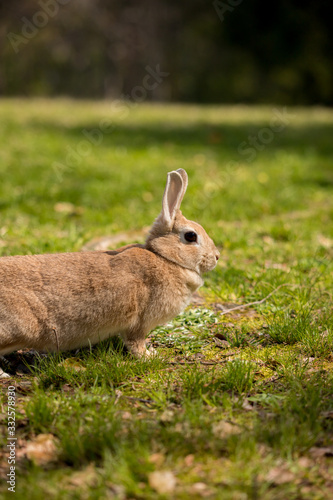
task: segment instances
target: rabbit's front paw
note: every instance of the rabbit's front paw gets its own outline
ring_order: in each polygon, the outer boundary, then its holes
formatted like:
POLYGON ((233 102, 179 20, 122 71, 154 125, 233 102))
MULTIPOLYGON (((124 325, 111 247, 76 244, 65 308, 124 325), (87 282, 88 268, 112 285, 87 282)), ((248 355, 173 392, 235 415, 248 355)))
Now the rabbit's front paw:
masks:
MULTIPOLYGON (((10 364, 9 362, 4 356, 0 355, 0 362, 1 364, 5 369, 10 368, 10 364)), ((0 379, 10 378, 11 376, 2 369, 0 365, 0 379)))
POLYGON ((8 374, 1 369, 0 370, 0 379, 10 378, 12 376, 8 374))

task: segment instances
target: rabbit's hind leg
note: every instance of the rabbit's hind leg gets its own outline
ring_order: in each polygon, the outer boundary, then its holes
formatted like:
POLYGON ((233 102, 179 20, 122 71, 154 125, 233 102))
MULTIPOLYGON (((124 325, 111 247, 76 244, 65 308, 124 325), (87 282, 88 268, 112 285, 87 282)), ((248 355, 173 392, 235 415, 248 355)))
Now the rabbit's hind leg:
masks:
POLYGON ((11 376, 3 370, 8 368, 9 363, 4 355, 8 354, 16 350, 21 348, 21 345, 17 341, 13 340, 5 329, 0 327, 0 379, 7 378, 11 376))
POLYGON ((12 352, 21 348, 23 347, 19 341, 18 343, 18 339, 12 338, 11 337, 0 325, 0 356, 11 353, 12 352))

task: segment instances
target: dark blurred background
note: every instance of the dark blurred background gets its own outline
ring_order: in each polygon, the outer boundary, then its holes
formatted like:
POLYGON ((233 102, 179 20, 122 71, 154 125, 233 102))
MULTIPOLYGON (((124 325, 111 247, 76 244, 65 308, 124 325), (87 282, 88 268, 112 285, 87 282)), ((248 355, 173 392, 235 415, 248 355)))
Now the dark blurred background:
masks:
POLYGON ((0 0, 0 95, 48 96, 67 95, 82 98, 114 98, 130 94, 134 87, 141 84, 147 72, 147 67, 169 73, 164 82, 146 96, 147 100, 209 103, 281 103, 297 105, 308 104, 333 105, 333 62, 332 11, 329 1, 281 0, 274 2, 255 0, 216 0, 212 1, 188 0, 177 1, 172 0, 117 1, 111 0, 0 0))

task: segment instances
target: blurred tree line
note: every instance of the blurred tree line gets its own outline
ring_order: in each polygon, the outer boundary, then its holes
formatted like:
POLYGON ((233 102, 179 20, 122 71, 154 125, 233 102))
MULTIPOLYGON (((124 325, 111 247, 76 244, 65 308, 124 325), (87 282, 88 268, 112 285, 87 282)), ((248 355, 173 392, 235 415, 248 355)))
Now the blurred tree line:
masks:
POLYGON ((115 1, 111 0, 0 0, 0 95, 67 95, 92 98, 130 96, 133 89, 143 84, 147 71, 168 73, 161 85, 151 85, 144 99, 202 102, 246 102, 333 105, 333 44, 330 1, 284 0, 265 2, 261 0, 183 0, 179 2, 172 0, 115 1))

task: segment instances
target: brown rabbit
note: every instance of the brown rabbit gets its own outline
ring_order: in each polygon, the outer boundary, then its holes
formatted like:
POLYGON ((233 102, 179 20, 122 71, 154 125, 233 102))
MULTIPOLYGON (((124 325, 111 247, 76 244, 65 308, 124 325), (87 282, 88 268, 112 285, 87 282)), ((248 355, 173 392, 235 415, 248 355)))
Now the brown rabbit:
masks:
POLYGON ((0 355, 27 347, 46 352, 68 350, 96 343, 113 335, 120 334, 126 346, 132 354, 138 357, 152 353, 146 349, 145 337, 151 329, 172 319, 188 305, 192 295, 203 283, 201 274, 214 268, 220 255, 211 239, 200 225, 185 218, 180 211, 180 205, 187 187, 188 178, 184 169, 168 173, 161 212, 154 223, 144 245, 129 245, 116 251, 71 253, 5 257, 0 258, 0 355))

